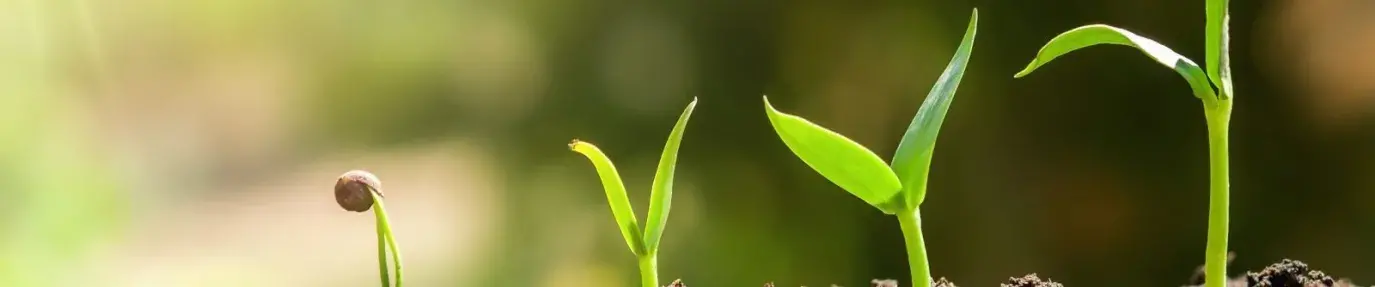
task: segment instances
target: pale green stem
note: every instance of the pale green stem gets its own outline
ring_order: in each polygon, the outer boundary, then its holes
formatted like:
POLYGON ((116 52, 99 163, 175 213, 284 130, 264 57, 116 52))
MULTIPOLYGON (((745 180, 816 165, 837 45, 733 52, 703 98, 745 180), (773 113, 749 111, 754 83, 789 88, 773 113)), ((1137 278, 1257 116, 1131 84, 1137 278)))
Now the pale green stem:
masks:
MULTIPOLYGON (((377 224, 377 232, 378 254, 378 260, 380 267, 380 278, 383 287, 389 287, 390 283, 388 267, 387 261, 386 240, 381 224, 377 224)), ((381 216, 378 216, 380 222, 381 216)), ((376 210, 374 213, 377 214, 376 210)))
POLYGON ((1230 119, 1232 104, 1231 99, 1220 99, 1213 105, 1205 105, 1205 113, 1207 120, 1210 161, 1210 178, 1208 231, 1205 264, 1205 287, 1226 287, 1226 269, 1229 221, 1229 180, 1228 145, 1228 127, 1230 119))
POLYGON ((659 287, 657 282, 657 269, 656 254, 647 254, 639 257, 639 264, 641 276, 641 287, 659 287))
POLYGON ((914 208, 909 211, 899 211, 897 215, 905 240, 912 280, 912 286, 917 287, 929 287, 931 283, 931 273, 929 267, 921 229, 921 221, 919 208, 914 208))
POLYGON ((374 211, 379 229, 390 249, 394 268, 395 284, 396 287, 402 287, 402 267, 400 251, 394 238, 388 219, 381 196, 374 192, 373 194, 374 202, 374 211))

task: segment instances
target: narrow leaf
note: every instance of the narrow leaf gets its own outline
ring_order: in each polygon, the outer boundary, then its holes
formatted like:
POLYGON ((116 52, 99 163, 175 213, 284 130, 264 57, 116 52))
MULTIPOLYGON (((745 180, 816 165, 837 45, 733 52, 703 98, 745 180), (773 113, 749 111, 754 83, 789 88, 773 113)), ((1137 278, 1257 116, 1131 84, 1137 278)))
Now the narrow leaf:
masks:
POLYGON ((1207 75, 1214 85, 1220 89, 1222 97, 1230 97, 1231 92, 1229 46, 1229 0, 1206 0, 1206 7, 1206 59, 1207 75))
POLYGON ((644 245, 640 236, 639 227, 632 208, 628 200, 625 188, 616 168, 607 156, 593 144, 575 140, 569 144, 570 149, 584 155, 593 163, 602 183, 614 217, 626 242, 633 253, 637 255, 645 254, 644 245))
POLYGON ((646 221, 645 237, 646 250, 650 255, 657 252, 661 236, 666 224, 671 205, 675 167, 679 148, 685 128, 697 103, 695 97, 680 116, 678 120, 670 134, 661 156, 652 187, 649 211, 646 221))
POLYGON ((835 184, 868 203, 890 214, 895 210, 885 210, 885 203, 899 193, 901 185, 897 177, 881 158, 861 145, 839 134, 796 116, 780 112, 773 108, 766 97, 764 97, 767 115, 776 132, 791 151, 810 167, 835 184))
POLYGON ((1167 47, 1155 41, 1135 34, 1125 30, 1106 25, 1096 24, 1072 29, 1057 36, 1040 49, 1036 57, 1021 71, 1014 76, 1018 78, 1025 76, 1041 66, 1060 56, 1078 49, 1101 44, 1112 44, 1130 46, 1138 49, 1159 63, 1172 68, 1178 73, 1183 76, 1193 90, 1195 96, 1206 101, 1211 101, 1217 99, 1203 70, 1190 60, 1176 53, 1167 47))
POLYGON ((977 28, 978 12, 975 8, 962 40, 953 58, 926 97, 918 112, 909 125, 895 153, 892 163, 892 169, 901 179, 903 192, 907 197, 909 207, 919 206, 924 199, 926 182, 933 152, 939 131, 959 85, 972 52, 977 28))

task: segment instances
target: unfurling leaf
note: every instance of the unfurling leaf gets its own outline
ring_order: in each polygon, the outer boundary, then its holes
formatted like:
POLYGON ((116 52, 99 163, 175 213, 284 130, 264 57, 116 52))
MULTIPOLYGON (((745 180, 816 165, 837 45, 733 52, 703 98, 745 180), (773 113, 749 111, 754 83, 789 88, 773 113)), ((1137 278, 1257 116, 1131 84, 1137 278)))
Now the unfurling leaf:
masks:
POLYGON ((1155 41, 1135 34, 1125 30, 1106 25, 1096 24, 1084 26, 1067 31, 1055 37, 1042 47, 1035 58, 1021 71, 1014 76, 1020 78, 1030 73, 1041 66, 1060 56, 1078 49, 1101 44, 1112 44, 1128 46, 1136 48, 1163 65, 1170 67, 1183 76, 1193 90, 1195 96, 1206 101, 1212 101, 1217 98, 1204 71, 1190 60, 1178 54, 1167 47, 1155 41))

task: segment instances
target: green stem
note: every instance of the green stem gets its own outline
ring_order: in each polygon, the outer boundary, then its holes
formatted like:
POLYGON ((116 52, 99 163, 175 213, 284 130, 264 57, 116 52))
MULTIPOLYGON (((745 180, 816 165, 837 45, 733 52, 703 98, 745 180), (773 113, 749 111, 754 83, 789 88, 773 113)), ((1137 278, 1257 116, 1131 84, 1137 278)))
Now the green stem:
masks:
POLYGON ((1210 171, 1209 214, 1207 243, 1205 263, 1205 287, 1226 287, 1226 272, 1229 219, 1229 174, 1228 151, 1228 127, 1230 119, 1232 104, 1231 99, 1221 99, 1212 105, 1205 105, 1205 113, 1207 121, 1210 159, 1210 171))
POLYGON ((399 249, 394 238, 384 206, 382 199, 375 191, 372 195, 374 199, 374 211, 379 229, 384 236, 387 244, 391 251, 394 268, 395 284, 396 287, 402 287, 402 264, 399 249))
MULTIPOLYGON (((386 243, 387 242, 381 224, 377 224, 378 257, 378 261, 380 266, 380 278, 383 287, 389 287, 390 283, 387 260, 386 243)), ((378 216, 380 222, 381 216, 378 216)))
POLYGON ((931 283, 931 275, 929 267, 921 229, 921 221, 919 208, 914 208, 910 211, 902 212, 898 212, 897 216, 904 236, 912 279, 912 286, 917 287, 929 287, 931 283))
POLYGON ((641 287, 659 287, 657 279, 657 269, 656 254, 648 254, 643 256, 639 256, 639 264, 641 276, 641 287))

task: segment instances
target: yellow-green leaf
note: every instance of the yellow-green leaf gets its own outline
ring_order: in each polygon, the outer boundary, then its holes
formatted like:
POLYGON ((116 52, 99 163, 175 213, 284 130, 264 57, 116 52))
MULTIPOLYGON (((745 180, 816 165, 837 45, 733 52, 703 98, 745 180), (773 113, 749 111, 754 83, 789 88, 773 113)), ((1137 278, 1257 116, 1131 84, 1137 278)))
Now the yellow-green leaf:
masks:
POLYGON ((1064 54, 1086 47, 1102 44, 1112 44, 1128 46, 1136 48, 1163 65, 1170 67, 1183 76, 1193 90, 1195 96, 1206 101, 1212 101, 1217 98, 1204 71, 1192 61, 1182 56, 1156 41, 1137 35, 1128 31, 1107 25, 1095 24, 1072 29, 1057 36, 1040 49, 1036 57, 1028 64, 1026 68, 1014 76, 1020 78, 1030 73, 1039 67, 1064 54))
POLYGON ((975 8, 966 31, 951 61, 928 94, 919 110, 909 125, 899 144, 892 163, 892 169, 901 179, 903 193, 907 195, 908 202, 905 203, 908 208, 919 206, 924 199, 926 182, 938 133, 956 92, 972 52, 977 28, 978 12, 975 8))
POLYGON ((771 124, 786 146, 806 164, 833 183, 886 213, 892 213, 896 210, 884 210, 892 206, 884 204, 898 194, 901 188, 899 180, 885 162, 870 150, 843 136, 800 117, 780 112, 773 108, 765 96, 764 101, 767 114, 771 124))
POLYGON ((657 251, 670 209, 672 197, 674 175, 678 152, 685 128, 697 103, 695 97, 680 116, 671 132, 663 150, 657 169, 651 192, 650 206, 644 236, 647 252, 652 255, 657 251))
POLYGON ((574 140, 569 146, 571 150, 582 154, 588 158, 593 164, 603 185, 607 198, 615 219, 626 242, 633 253, 637 255, 645 254, 644 246, 637 221, 632 208, 628 200, 625 188, 617 170, 609 158, 593 144, 577 140, 574 140))

